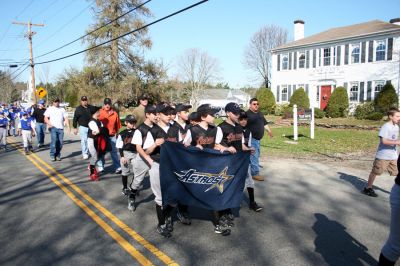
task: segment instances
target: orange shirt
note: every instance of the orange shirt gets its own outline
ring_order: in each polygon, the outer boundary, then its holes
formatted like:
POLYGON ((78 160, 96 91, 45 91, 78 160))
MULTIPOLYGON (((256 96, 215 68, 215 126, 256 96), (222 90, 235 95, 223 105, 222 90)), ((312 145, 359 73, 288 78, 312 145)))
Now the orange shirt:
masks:
POLYGON ((116 135, 119 131, 120 128, 122 127, 121 122, 117 113, 115 110, 111 109, 108 111, 106 111, 103 107, 100 111, 99 117, 98 119, 102 122, 103 126, 107 128, 109 132, 109 135, 112 136, 116 135))

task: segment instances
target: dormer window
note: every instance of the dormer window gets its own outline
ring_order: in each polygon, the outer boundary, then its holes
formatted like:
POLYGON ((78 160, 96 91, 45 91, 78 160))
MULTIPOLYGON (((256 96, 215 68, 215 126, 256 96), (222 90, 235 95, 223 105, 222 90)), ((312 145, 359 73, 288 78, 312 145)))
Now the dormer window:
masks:
POLYGON ((351 59, 351 63, 353 64, 355 63, 359 63, 360 61, 360 46, 359 44, 356 44, 352 45, 351 59))
POLYGON ((284 54, 283 56, 282 54, 282 70, 288 70, 288 63, 289 59, 288 58, 288 54, 284 54))
POLYGON ((305 68, 305 58, 306 60, 305 56, 305 52, 300 52, 299 55, 299 68, 305 68))

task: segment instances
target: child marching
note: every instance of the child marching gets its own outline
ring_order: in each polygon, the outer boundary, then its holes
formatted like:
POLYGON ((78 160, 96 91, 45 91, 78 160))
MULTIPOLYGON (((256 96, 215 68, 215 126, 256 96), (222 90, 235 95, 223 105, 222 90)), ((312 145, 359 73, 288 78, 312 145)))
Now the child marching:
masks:
POLYGON ((36 133, 35 128, 35 123, 33 118, 26 112, 21 112, 22 117, 19 122, 18 127, 18 132, 22 135, 24 150, 26 155, 30 153, 28 152, 33 152, 32 143, 32 136, 34 137, 36 133))

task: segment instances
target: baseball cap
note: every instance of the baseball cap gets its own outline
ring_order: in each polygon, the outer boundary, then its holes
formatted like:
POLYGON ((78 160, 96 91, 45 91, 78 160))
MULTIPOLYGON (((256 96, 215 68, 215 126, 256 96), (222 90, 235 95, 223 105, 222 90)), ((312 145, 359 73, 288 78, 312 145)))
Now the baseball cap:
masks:
POLYGON ((156 114, 156 106, 152 105, 147 105, 145 108, 145 113, 151 113, 156 114))
POLYGON ((193 112, 189 114, 188 120, 191 121, 195 121, 199 122, 199 118, 197 112, 193 112))
POLYGON ((81 101, 87 101, 88 100, 87 96, 82 96, 81 99, 81 101))
POLYGON ((53 102, 60 102, 60 99, 57 97, 53 99, 53 102))
POLYGON ((162 113, 166 115, 168 115, 175 109, 169 105, 165 103, 159 103, 161 104, 157 104, 156 108, 156 112, 158 113, 162 113))
POLYGON ((199 118, 203 116, 210 115, 214 116, 219 110, 217 108, 213 107, 209 104, 202 104, 204 105, 200 105, 197 109, 197 113, 199 118))
POLYGON ((176 112, 187 111, 191 108, 193 107, 191 105, 181 104, 177 104, 175 110, 176 108, 176 112))
POLYGON ((237 103, 231 102, 229 103, 225 106, 225 112, 230 112, 236 115, 239 115, 241 110, 240 106, 237 103))
POLYGON ((27 112, 22 111, 20 114, 23 116, 28 114, 27 113, 27 112))
POLYGON ((45 101, 44 100, 40 100, 39 99, 38 104, 43 105, 45 104, 45 101))
POLYGON ((111 105, 112 104, 112 100, 109 98, 105 98, 104 101, 104 105, 108 105, 107 104, 111 105))
POLYGON ((127 122, 131 124, 133 124, 137 122, 137 121, 134 115, 127 115, 125 118, 125 122, 127 122))

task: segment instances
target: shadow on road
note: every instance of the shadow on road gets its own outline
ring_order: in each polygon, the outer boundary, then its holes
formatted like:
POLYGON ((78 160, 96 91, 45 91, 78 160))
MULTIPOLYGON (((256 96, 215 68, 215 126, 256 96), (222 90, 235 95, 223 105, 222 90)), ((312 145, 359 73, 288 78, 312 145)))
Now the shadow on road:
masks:
MULTIPOLYGON (((342 172, 338 172, 339 176, 340 174, 339 178, 348 182, 354 186, 358 191, 361 191, 366 185, 366 180, 363 179, 359 177, 347 174, 342 172)), ((390 194, 390 191, 388 191, 379 187, 373 186, 374 189, 382 192, 388 194, 390 194)))
POLYGON ((314 213, 316 221, 312 227, 317 236, 314 241, 315 247, 315 251, 320 254, 328 265, 377 265, 377 261, 368 253, 368 248, 354 238, 347 232, 345 227, 337 221, 331 220, 323 214, 319 213, 314 213))

